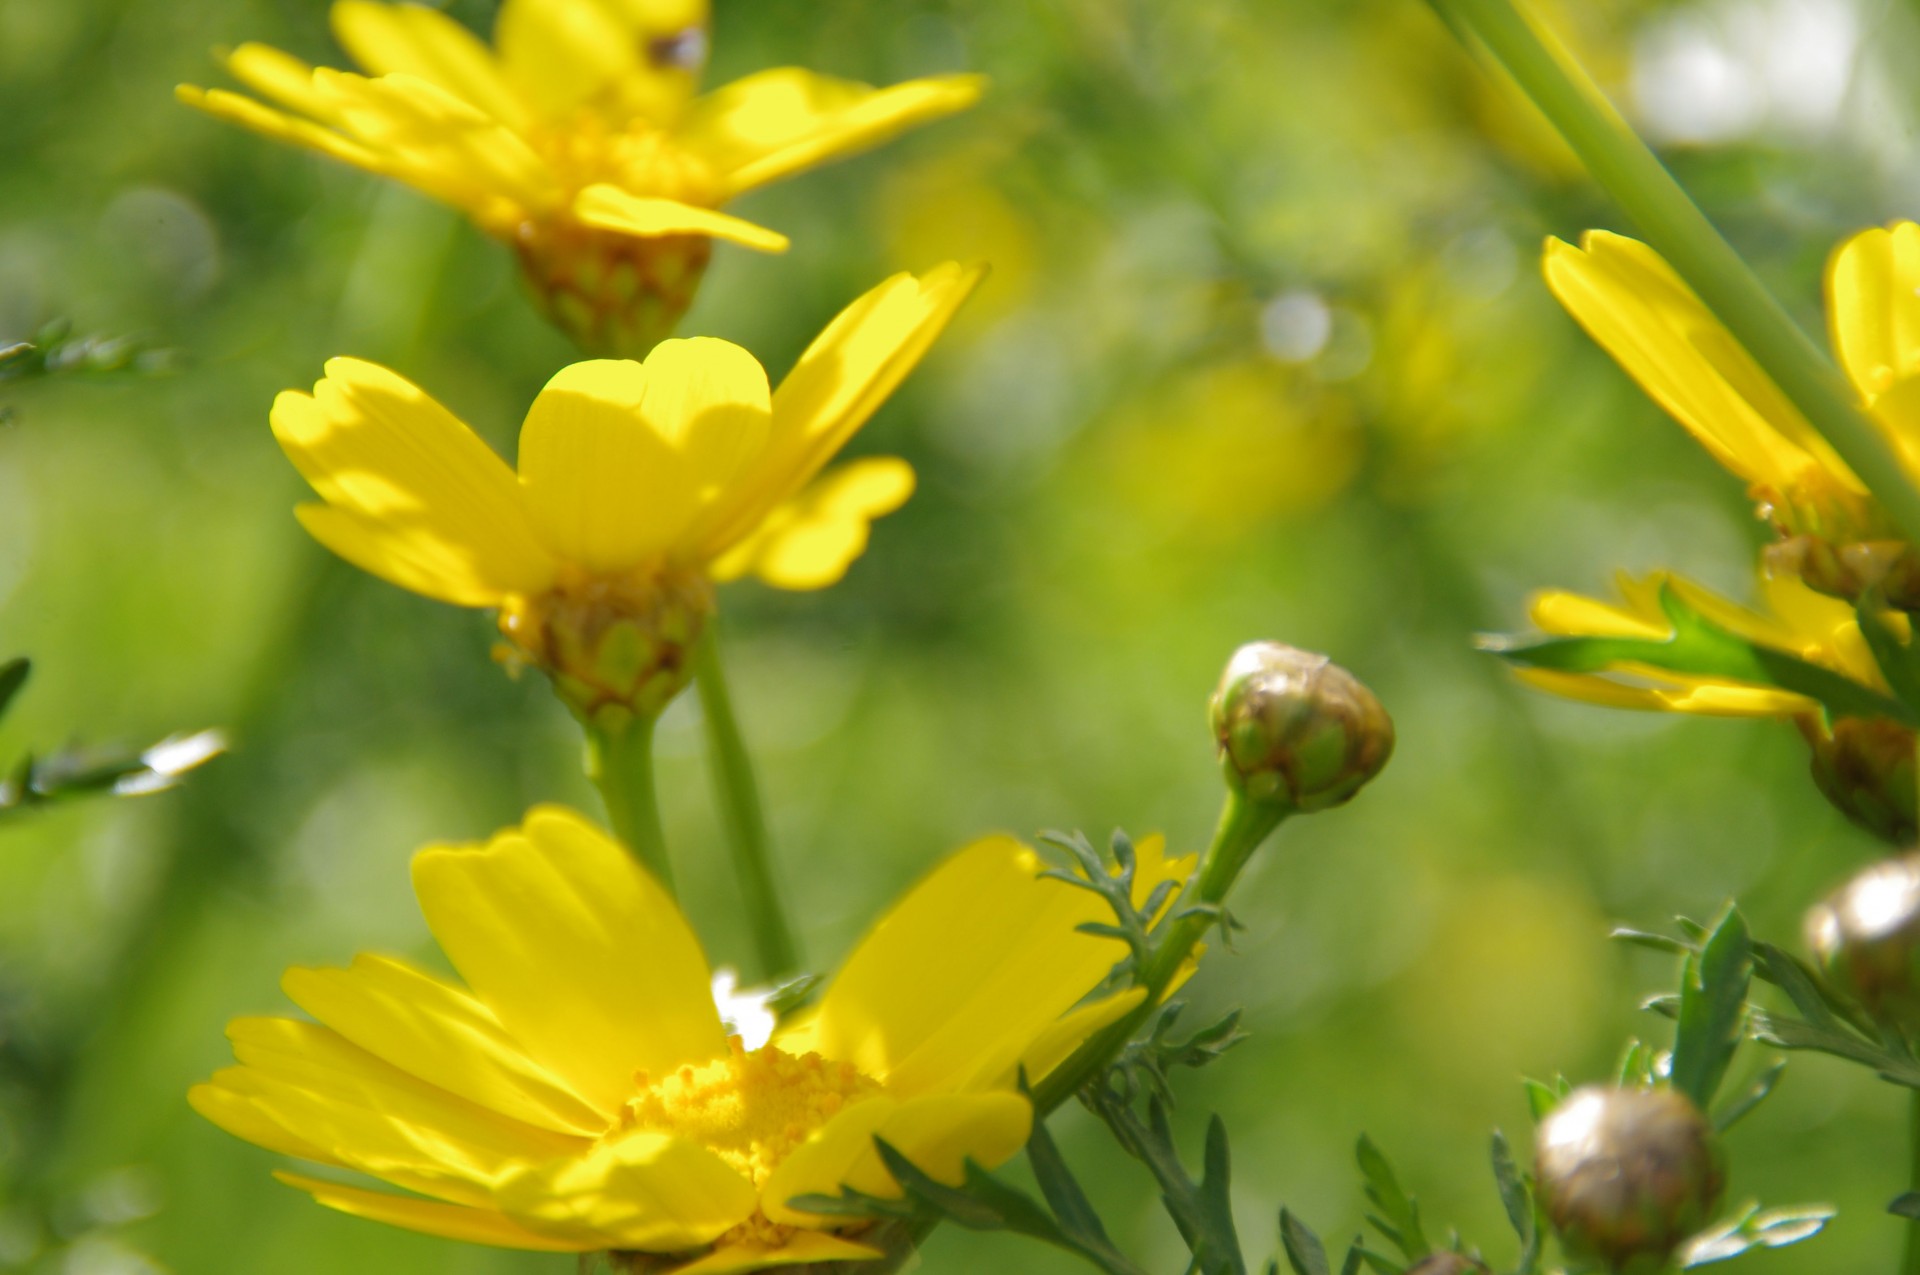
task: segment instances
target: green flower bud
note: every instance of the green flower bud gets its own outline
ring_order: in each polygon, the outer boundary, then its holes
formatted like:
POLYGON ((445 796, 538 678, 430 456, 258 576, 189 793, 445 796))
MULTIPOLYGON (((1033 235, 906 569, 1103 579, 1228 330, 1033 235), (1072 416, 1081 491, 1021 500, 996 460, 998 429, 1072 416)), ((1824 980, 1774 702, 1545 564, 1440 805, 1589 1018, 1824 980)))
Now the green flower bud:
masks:
POLYGON ((703 575, 688 571, 665 571, 615 579, 567 580, 547 594, 525 599, 515 598, 500 610, 499 627, 508 644, 501 656, 511 665, 532 665, 547 673, 559 697, 582 721, 592 721, 606 709, 618 709, 650 720, 691 681, 694 649, 713 610, 712 587, 703 575))
POLYGON ((1805 924, 1807 944, 1830 984, 1872 1011, 1907 1025, 1920 1024, 1920 855, 1910 854, 1869 867, 1808 913, 1805 924))
POLYGON ((1407 1269, 1404 1275, 1471 1275, 1490 1271, 1485 1264, 1454 1253, 1436 1253, 1424 1258, 1407 1269))
POLYGON ((1384 767, 1395 743, 1392 721, 1371 690, 1327 657, 1275 642, 1256 642, 1241 647, 1230 661, 1209 704, 1210 721, 1228 781, 1255 801, 1287 804, 1300 813, 1322 810, 1347 802, 1384 767))
POLYGON ((1812 750, 1811 771, 1816 784, 1831 803, 1856 824, 1895 846, 1911 843, 1920 832, 1916 808, 1916 736, 1914 730, 1886 718, 1839 718, 1828 729, 1812 718, 1803 719, 1800 726, 1812 750))
POLYGON ((1704 1227, 1723 1186, 1723 1176, 1710 1125, 1688 1098, 1670 1089, 1639 1090, 1590 1085, 1572 1093, 1539 1125, 1536 1141, 1536 1173, 1540 1198, 1569 1256, 1620 1272, 1660 1270, 1679 1242, 1704 1227))

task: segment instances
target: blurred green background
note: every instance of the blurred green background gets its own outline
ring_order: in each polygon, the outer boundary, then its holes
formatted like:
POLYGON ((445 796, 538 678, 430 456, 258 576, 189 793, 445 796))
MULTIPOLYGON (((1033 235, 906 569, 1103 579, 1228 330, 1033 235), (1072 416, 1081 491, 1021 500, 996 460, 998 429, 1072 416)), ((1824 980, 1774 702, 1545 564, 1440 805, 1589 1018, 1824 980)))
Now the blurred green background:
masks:
MULTIPOLYGON (((1219 800, 1203 701, 1233 646, 1263 636, 1326 650, 1374 685, 1400 724, 1398 756, 1353 807, 1295 825, 1254 865, 1234 903, 1247 929, 1193 984, 1194 1013, 1243 1004, 1252 1041, 1182 1091, 1191 1133, 1216 1108, 1235 1132, 1236 1197, 1249 1252, 1266 1251, 1283 1201, 1338 1244, 1361 1219, 1350 1147, 1364 1129, 1391 1154, 1430 1218, 1511 1259, 1485 1156, 1494 1125, 1525 1138, 1521 1074, 1601 1078, 1631 1033, 1669 1037, 1635 1002, 1673 980, 1667 961, 1607 943, 1608 923, 1707 914, 1737 894, 1762 934, 1792 944, 1804 906, 1877 850, 1818 799, 1787 727, 1622 715, 1523 694, 1470 636, 1518 625, 1531 587, 1603 588, 1612 568, 1671 565, 1744 598, 1761 533, 1740 493, 1554 307, 1535 269, 1541 237, 1622 223, 1550 140, 1472 68, 1419 0, 718 0, 711 84, 784 62, 879 82, 965 67, 994 77, 983 106, 863 158, 750 197, 736 211, 793 235, 786 258, 725 248, 683 330, 741 341, 778 375, 831 313, 890 270, 983 256, 997 271, 957 327, 853 447, 908 455, 922 487, 839 588, 814 596, 731 586, 722 598, 734 676, 809 956, 824 967, 937 855, 988 829, 1165 830, 1181 849, 1203 845, 1219 800)), ((225 83, 209 50, 252 38, 339 65, 319 0, 0 0, 0 346, 55 316, 182 351, 178 373, 0 386, 0 656, 32 654, 36 677, 0 733, 0 753, 227 726, 235 748, 170 795, 72 806, 0 827, 0 1267, 50 1272, 562 1272, 571 1260, 469 1249, 341 1217, 270 1181, 276 1161, 190 1113, 185 1088, 227 1061, 225 1019, 287 1008, 275 985, 287 963, 342 963, 359 948, 424 953, 405 863, 423 841, 480 837, 555 798, 597 813, 570 722, 538 681, 501 675, 487 618, 421 600, 329 560, 289 516, 304 489, 265 429, 270 398, 342 352, 390 363, 508 450, 527 402, 571 351, 528 307, 505 251, 418 196, 195 115, 170 100, 175 82, 225 83)), ((1900 3, 1836 0, 1564 5, 1575 43, 1810 328, 1826 251, 1844 232, 1916 210, 1914 16, 1900 3)), ((1840 1206, 1825 1238, 1748 1262, 1778 1275, 1889 1267, 1901 1234, 1882 1208, 1905 1183, 1899 1092, 1816 1057, 1732 1137, 1732 1198, 1840 1206)), ((663 727, 665 810, 690 910, 720 957, 746 955, 688 702, 663 727)), ((1124 1245, 1155 1270, 1179 1270, 1184 1252, 1146 1184, 1079 1111, 1055 1122, 1124 1245)), ((925 1272, 1078 1269, 1036 1246, 945 1230, 925 1252, 925 1272)), ((452 9, 484 31, 491 6, 459 0, 452 9)))

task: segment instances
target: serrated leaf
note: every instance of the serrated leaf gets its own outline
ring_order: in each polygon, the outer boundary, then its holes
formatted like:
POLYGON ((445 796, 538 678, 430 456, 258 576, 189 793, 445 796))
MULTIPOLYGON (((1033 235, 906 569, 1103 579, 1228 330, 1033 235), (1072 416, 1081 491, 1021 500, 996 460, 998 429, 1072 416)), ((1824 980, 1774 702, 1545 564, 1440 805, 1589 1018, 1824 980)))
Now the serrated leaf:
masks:
POLYGON ((1110 1244, 1102 1222, 1061 1155, 1044 1121, 1036 1116, 1026 1149, 1029 1162, 1046 1202, 1068 1231, 1103 1244, 1110 1244))
POLYGON ((1765 1069, 1741 1095, 1724 1106, 1714 1117, 1716 1131, 1724 1133, 1763 1102, 1772 1092, 1788 1065, 1784 1059, 1779 1059, 1765 1069))
POLYGON ((1761 1212, 1755 1204, 1749 1203, 1736 1212, 1732 1218, 1716 1225, 1689 1240, 1679 1253, 1681 1269, 1691 1269, 1735 1258, 1757 1248, 1780 1248, 1801 1242, 1818 1234, 1835 1213, 1828 1206, 1809 1206, 1761 1212))
POLYGON ((1295 1275, 1332 1275, 1324 1247, 1315 1233, 1287 1209, 1283 1208, 1280 1214, 1280 1227, 1283 1249, 1295 1275))
POLYGON ((1431 1248, 1420 1226, 1417 1202, 1402 1189, 1386 1157, 1368 1137, 1361 1135, 1356 1147, 1356 1158, 1364 1178, 1366 1194, 1385 1219, 1369 1219, 1410 1260, 1418 1260, 1430 1254, 1431 1248))
POLYGON ((1685 962, 1671 1073, 1673 1088, 1691 1099, 1700 1110, 1707 1111, 1743 1035, 1745 1007, 1752 974, 1751 942, 1744 921, 1737 909, 1729 908, 1697 956, 1685 962))
POLYGON ((1688 955, 1694 951, 1693 945, 1667 935, 1624 927, 1616 927, 1608 935, 1612 940, 1669 954, 1688 955))
POLYGON ((1532 1195, 1503 1133, 1496 1129, 1491 1138, 1491 1160, 1498 1190, 1509 1221, 1521 1243, 1520 1272, 1531 1271, 1538 1258, 1539 1236, 1532 1195))
POLYGON ((1539 1124, 1571 1091, 1571 1085, 1564 1076, 1557 1076, 1551 1084, 1526 1077, 1522 1081, 1533 1123, 1539 1124))

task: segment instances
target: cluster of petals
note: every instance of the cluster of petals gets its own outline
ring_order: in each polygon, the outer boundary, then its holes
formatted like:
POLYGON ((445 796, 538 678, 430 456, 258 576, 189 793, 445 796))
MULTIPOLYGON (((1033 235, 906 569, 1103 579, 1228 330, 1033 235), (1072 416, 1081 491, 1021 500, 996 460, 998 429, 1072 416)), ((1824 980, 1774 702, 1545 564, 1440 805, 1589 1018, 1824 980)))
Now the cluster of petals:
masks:
MULTIPOLYGON (((1597 230, 1584 236, 1580 247, 1550 239, 1545 260, 1546 281, 1561 303, 1637 382, 1725 467, 1751 484, 1768 514, 1794 533, 1867 538, 1886 530, 1866 488, 1721 323, 1658 254, 1641 242, 1597 230)), ((1834 351, 1860 401, 1916 483, 1920 485, 1920 226, 1904 222, 1855 234, 1835 251, 1826 274, 1828 313, 1834 351)))
POLYGON ((267 45, 243 44, 225 57, 231 73, 260 97, 183 84, 180 99, 222 118, 409 185, 460 210, 489 232, 509 240, 543 226, 575 225, 645 238, 688 235, 722 238, 770 252, 786 248, 784 236, 715 209, 749 190, 885 140, 907 128, 964 109, 980 95, 979 77, 956 75, 915 80, 883 90, 790 67, 763 71, 706 94, 694 95, 705 52, 705 0, 506 0, 499 11, 492 48, 443 12, 422 5, 340 0, 331 11, 334 34, 366 74, 308 65, 267 45))
MULTIPOLYGON (((623 848, 571 811, 545 806, 483 845, 428 847, 414 858, 414 887, 431 932, 462 982, 449 982, 396 959, 362 956, 346 969, 290 969, 283 988, 314 1019, 240 1018, 229 1029, 239 1063, 191 1092, 194 1107, 229 1132, 288 1156, 375 1178, 397 1191, 293 1172, 280 1177, 340 1211, 440 1236, 516 1249, 650 1253, 654 1267, 701 1275, 781 1264, 881 1256, 848 1221, 793 1208, 795 1197, 853 1189, 879 1196, 899 1194, 874 1145, 881 1137, 933 1178, 958 1183, 965 1160, 997 1166, 1025 1144, 1033 1115, 1018 1077, 1042 1078, 1087 1038, 1140 1003, 1141 990, 1098 992, 1125 945, 1081 928, 1105 918, 1097 896, 1044 874, 1035 854, 1009 837, 988 837, 955 853, 898 902, 856 947, 811 1009, 779 1027, 760 1057, 768 1069, 827 1069, 848 1096, 818 1107, 813 1127, 784 1128, 781 1154, 747 1172, 729 1152, 756 1121, 782 1126, 787 1110, 757 1111, 753 1092, 679 1127, 646 1117, 648 1085, 742 1058, 713 1002, 711 972, 697 939, 669 895, 623 848)), ((1139 898, 1191 869, 1152 840, 1140 845, 1139 898)))
POLYGON ((913 470, 897 458, 866 458, 820 472, 918 362, 977 282, 981 271, 949 264, 921 276, 895 275, 849 306, 814 341, 776 391, 753 356, 732 343, 709 338, 663 341, 645 361, 591 360, 562 369, 536 398, 521 430, 517 474, 467 426, 418 388, 389 370, 354 359, 333 359, 311 394, 288 390, 274 403, 274 435, 323 501, 301 507, 298 516, 315 537, 355 565, 405 588, 462 606, 495 607, 581 581, 666 568, 703 572, 720 581, 752 573, 778 587, 809 590, 833 583, 866 547, 870 520, 898 507, 913 491, 913 470))

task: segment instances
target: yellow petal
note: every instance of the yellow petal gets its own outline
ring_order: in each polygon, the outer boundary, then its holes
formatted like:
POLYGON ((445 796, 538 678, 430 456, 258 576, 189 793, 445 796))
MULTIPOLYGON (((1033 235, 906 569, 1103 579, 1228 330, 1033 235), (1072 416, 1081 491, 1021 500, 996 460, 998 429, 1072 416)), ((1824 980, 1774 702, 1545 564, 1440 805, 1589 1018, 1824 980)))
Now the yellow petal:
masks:
POLYGON ((616 1113, 593 1111, 544 1068, 529 1059, 486 1007, 463 991, 392 958, 361 955, 349 969, 289 969, 281 985, 293 1002, 348 1040, 415 1077, 489 1109, 533 1125, 563 1133, 598 1137, 612 1125, 616 1113))
POLYGON ((921 276, 895 275, 844 309, 814 341, 773 395, 773 430, 763 458, 741 482, 709 537, 708 553, 715 557, 752 533, 769 514, 801 490, 870 417, 918 363, 984 274, 984 267, 964 268, 950 262, 921 276))
POLYGON ((556 1239, 526 1230, 497 1211, 396 1195, 347 1186, 288 1172, 275 1172, 277 1180, 309 1193, 316 1202, 350 1215, 443 1238, 509 1249, 558 1252, 592 1251, 599 1242, 556 1239))
POLYGON ((739 80, 694 102, 678 137, 683 147, 707 160, 723 180, 727 197, 881 143, 910 128, 961 111, 977 101, 986 84, 983 76, 951 75, 917 80, 883 89, 790 67, 766 70, 739 80))
POLYGON ((1818 711, 1816 703, 1803 697, 1773 688, 1695 681, 1653 670, 1633 669, 1638 679, 1633 685, 1600 675, 1571 673, 1542 669, 1516 669, 1517 678, 1536 689, 1567 698, 1606 707, 1732 717, 1791 717, 1818 711))
MULTIPOLYGON (((1087 1040, 1136 1009, 1145 999, 1145 989, 1135 987, 1097 1000, 1070 1011, 1046 1028, 1014 1058, 1004 1057, 988 1059, 963 1085, 966 1089, 981 1090, 1000 1085, 1024 1072, 1030 1083, 1036 1086, 1066 1060, 1087 1040)), ((1187 967, 1168 995, 1193 972, 1187 967)))
POLYGON ((769 393, 764 372, 747 352, 725 341, 704 338, 660 343, 644 363, 597 359, 563 368, 537 398, 523 426, 520 445, 520 479, 537 528, 556 554, 596 572, 626 571, 678 546, 694 517, 736 483, 739 473, 763 450, 770 425, 769 393))
POLYGON ((764 252, 777 253, 786 251, 790 242, 786 236, 731 215, 666 198, 638 196, 601 182, 583 189, 573 203, 573 215, 581 224, 641 237, 693 234, 722 239, 764 252))
POLYGON ((758 1197, 752 1183, 706 1148, 661 1133, 636 1130, 598 1143, 587 1153, 515 1172, 502 1182, 496 1194, 502 1211, 524 1226, 562 1238, 600 1238, 599 1247, 670 1251, 705 1245, 752 1214, 758 1197))
POLYGON ((488 46, 460 23, 439 10, 415 3, 386 4, 368 0, 337 0, 330 13, 335 39, 373 76, 397 73, 419 77, 458 97, 517 131, 528 126, 528 110, 507 84, 488 46))
POLYGON ((292 463, 340 514, 302 518, 313 532, 359 565, 420 592, 469 605, 492 605, 508 592, 537 593, 551 585, 555 565, 532 532, 512 471, 473 432, 417 387, 383 367, 353 359, 333 359, 311 395, 288 390, 277 397, 271 415, 272 431, 292 463))
POLYGON ((792 590, 820 589, 837 582, 867 546, 871 521, 902 506, 915 489, 912 467, 897 458, 872 458, 849 463, 830 471, 793 499, 773 511, 755 532, 715 563, 714 578, 727 581, 751 572, 771 586, 792 590))
POLYGON ((703 28, 707 19, 706 0, 505 0, 496 19, 495 40, 504 73, 521 98, 545 119, 560 119, 580 108, 616 106, 622 111, 664 121, 676 112, 695 87, 697 70, 661 64, 652 56, 654 43, 691 28, 703 28))
POLYGON ((808 1018, 775 1037, 783 1048, 816 1050, 828 1058, 849 1060, 901 1097, 1010 1082, 1017 1061, 1105 977, 1127 950, 1120 940, 1077 932, 1079 924, 1112 921, 1111 913, 1091 892, 1039 874, 1044 866, 1033 852, 1008 836, 981 839, 949 858, 893 907, 857 946, 808 1018), (1001 1073, 982 1072, 993 1062, 1001 1073))
POLYGON ((1864 397, 1871 401, 1899 381, 1920 372, 1920 226, 1902 221, 1887 229, 1870 229, 1851 238, 1836 250, 1828 270, 1828 303, 1833 342, 1843 366, 1864 397))
POLYGON ((727 1275, 774 1266, 847 1261, 876 1260, 886 1255, 880 1250, 820 1231, 800 1231, 790 1236, 777 1247, 767 1248, 748 1243, 728 1244, 686 1265, 671 1268, 670 1275, 727 1275))
POLYGON ((931 1095, 900 1101, 887 1097, 871 1098, 839 1113, 777 1166, 761 1193, 761 1208, 770 1220, 783 1224, 820 1228, 839 1224, 842 1220, 789 1208, 792 1198, 809 1194, 836 1195, 845 1187, 876 1197, 897 1198, 902 1194, 874 1147, 874 1138, 883 1139, 923 1173, 947 1185, 960 1185, 967 1158, 990 1170, 1017 1154, 1031 1132, 1032 1110, 1026 1098, 1016 1093, 1005 1092, 931 1095))
POLYGON ((208 90, 185 84, 176 87, 175 97, 183 103, 272 139, 305 147, 367 171, 390 176, 394 170, 389 158, 319 123, 276 110, 250 98, 220 89, 208 90))
POLYGON ((284 107, 324 123, 334 123, 331 105, 314 87, 314 67, 279 49, 256 43, 245 43, 233 50, 225 60, 228 70, 244 84, 284 107))
POLYGON ((616 1111, 633 1092, 636 1070, 659 1076, 675 1067, 723 1056, 727 1044, 710 992, 710 971, 696 939, 671 897, 622 847, 578 815, 557 807, 537 807, 520 830, 504 831, 484 846, 431 848, 415 855, 414 884, 431 931, 466 982, 533 1059, 561 1077, 596 1110, 616 1111))
POLYGON ((257 1087, 234 1087, 217 1080, 192 1086, 188 1093, 189 1106, 222 1130, 247 1142, 279 1154, 338 1167, 346 1167, 335 1155, 293 1134, 255 1103, 251 1094, 257 1087))
POLYGON ((1664 640, 1672 636, 1672 626, 1658 612, 1648 617, 1584 596, 1561 590, 1549 590, 1536 593, 1528 602, 1528 612, 1533 624, 1548 634, 1571 636, 1606 636, 1664 640))
POLYGON ((1662 259, 1643 243, 1597 230, 1586 235, 1580 249, 1555 239, 1548 242, 1545 263, 1546 282, 1567 310, 1620 365, 1726 467, 1739 476, 1787 493, 1803 482, 1824 479, 1854 493, 1863 488, 1748 355, 1662 259))

